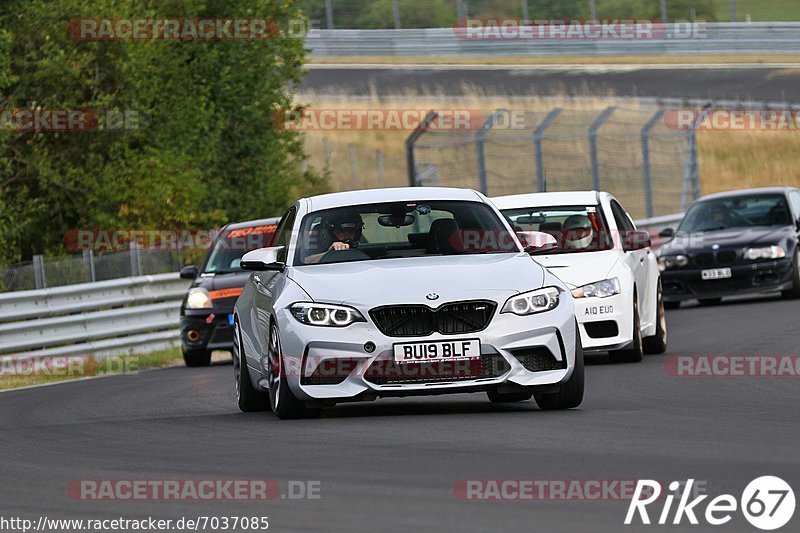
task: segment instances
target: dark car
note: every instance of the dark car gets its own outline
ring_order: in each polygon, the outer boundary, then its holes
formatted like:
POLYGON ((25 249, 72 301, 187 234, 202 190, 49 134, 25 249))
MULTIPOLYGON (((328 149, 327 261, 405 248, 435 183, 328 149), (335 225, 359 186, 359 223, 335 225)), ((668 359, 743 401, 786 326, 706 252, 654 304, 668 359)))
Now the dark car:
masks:
POLYGON ((229 224, 221 229, 200 269, 195 266, 185 266, 180 273, 182 278, 193 280, 181 307, 180 329, 183 355, 187 366, 205 366, 210 363, 211 352, 215 350, 233 351, 232 322, 234 304, 251 273, 243 270, 239 266, 241 258, 246 252, 271 245, 279 218, 270 218, 229 224))
POLYGON ((781 291, 784 297, 795 298, 800 297, 800 250, 797 245, 800 232, 800 190, 790 187, 774 187, 725 192, 702 197, 689 209, 675 232, 669 228, 661 232, 660 236, 671 239, 659 250, 659 266, 662 271, 663 296, 668 307, 675 308, 684 300, 697 299, 702 304, 717 304, 723 297, 742 294, 781 291))

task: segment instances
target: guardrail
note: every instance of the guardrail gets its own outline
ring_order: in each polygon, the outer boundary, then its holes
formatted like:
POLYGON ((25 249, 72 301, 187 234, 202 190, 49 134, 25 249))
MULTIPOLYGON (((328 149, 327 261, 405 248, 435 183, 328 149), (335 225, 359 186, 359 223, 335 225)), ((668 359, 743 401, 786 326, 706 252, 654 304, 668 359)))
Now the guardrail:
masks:
POLYGON ((0 294, 0 354, 40 356, 65 355, 114 355, 122 353, 144 352, 175 346, 179 339, 179 307, 189 285, 187 280, 180 279, 177 273, 127 278, 39 290, 15 292, 0 294))
POLYGON ((745 54, 800 53, 800 23, 700 23, 691 27, 688 22, 657 25, 665 29, 646 39, 536 38, 512 37, 468 38, 464 28, 402 29, 380 30, 311 30, 306 37, 306 45, 312 56, 393 56, 529 55, 539 56, 556 55, 659 54, 695 54, 734 53, 745 54))

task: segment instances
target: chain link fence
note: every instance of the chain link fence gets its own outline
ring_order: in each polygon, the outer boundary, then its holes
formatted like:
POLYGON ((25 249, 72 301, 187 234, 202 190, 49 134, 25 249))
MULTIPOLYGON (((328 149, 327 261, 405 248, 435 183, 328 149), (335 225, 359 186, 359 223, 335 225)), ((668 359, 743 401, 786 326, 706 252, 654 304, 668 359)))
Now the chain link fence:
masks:
POLYGON ((690 202, 699 196, 699 181, 694 130, 670 127, 662 109, 629 109, 614 106, 598 110, 567 109, 557 108, 542 112, 525 111, 523 120, 515 120, 515 127, 510 127, 509 111, 496 110, 477 131, 459 132, 423 128, 409 138, 407 147, 413 166, 408 182, 416 186, 471 187, 491 196, 528 193, 540 191, 605 190, 615 194, 635 218, 649 218, 684 211, 690 202))
POLYGON ((0 267, 0 292, 40 289, 82 283, 145 275, 151 275, 176 272, 183 266, 197 260, 197 252, 174 250, 145 250, 133 249, 129 251, 99 253, 85 252, 81 255, 49 259, 42 256, 34 256, 34 260, 0 267))

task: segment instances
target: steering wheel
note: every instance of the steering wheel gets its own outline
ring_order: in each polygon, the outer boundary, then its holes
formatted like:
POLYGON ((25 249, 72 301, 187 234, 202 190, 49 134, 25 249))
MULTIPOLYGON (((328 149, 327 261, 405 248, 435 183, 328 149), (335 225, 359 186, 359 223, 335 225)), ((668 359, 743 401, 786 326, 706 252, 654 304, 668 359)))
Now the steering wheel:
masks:
POLYGON ((329 262, 342 262, 355 261, 367 259, 371 257, 359 249, 349 248, 351 249, 336 251, 338 250, 329 250, 319 260, 318 264, 321 264, 329 262))

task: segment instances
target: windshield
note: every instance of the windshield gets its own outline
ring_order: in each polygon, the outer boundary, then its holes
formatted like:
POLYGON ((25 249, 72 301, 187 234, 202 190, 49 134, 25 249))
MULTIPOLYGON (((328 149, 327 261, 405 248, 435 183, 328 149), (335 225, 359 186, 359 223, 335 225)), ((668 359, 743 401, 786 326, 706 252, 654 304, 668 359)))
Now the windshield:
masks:
POLYGON ((792 225, 792 219, 786 197, 780 194, 747 195, 723 198, 699 202, 692 206, 679 226, 678 231, 690 233, 722 230, 730 228, 782 225, 792 225))
POLYGON ((596 206, 554 206, 552 207, 537 207, 506 209, 502 211, 515 231, 536 231, 549 234, 555 238, 557 247, 545 253, 574 253, 607 250, 612 248, 612 243, 603 217, 596 206))
POLYGON ((359 205, 312 212, 304 217, 295 259, 295 265, 303 265, 412 257, 485 253, 516 253, 520 251, 517 243, 495 211, 484 203, 464 201, 420 201, 359 205))
POLYGON ((273 225, 263 225, 227 230, 216 239, 204 268, 203 273, 221 274, 242 271, 239 265, 243 254, 256 249, 270 246, 277 226, 273 225))

